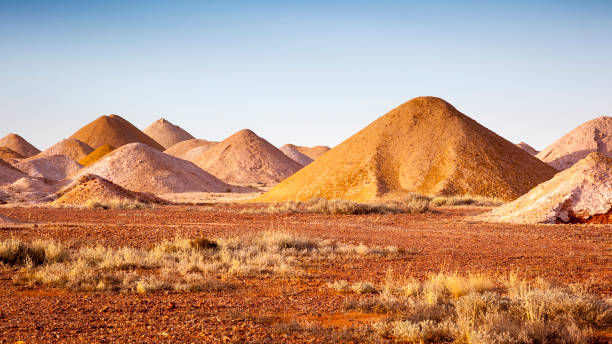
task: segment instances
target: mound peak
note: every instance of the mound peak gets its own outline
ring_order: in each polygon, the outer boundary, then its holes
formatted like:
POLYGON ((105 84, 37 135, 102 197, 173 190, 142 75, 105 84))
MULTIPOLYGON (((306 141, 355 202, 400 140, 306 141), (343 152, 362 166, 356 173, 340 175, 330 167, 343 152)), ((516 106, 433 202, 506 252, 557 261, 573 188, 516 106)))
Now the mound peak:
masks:
POLYGON ((411 100, 392 110, 314 161, 254 201, 275 202, 299 199, 304 200, 316 197, 332 199, 337 198, 359 201, 367 201, 383 198, 396 198, 412 192, 430 195, 471 195, 511 200, 525 193, 538 184, 551 178, 557 170, 545 164, 460 112, 444 100, 434 97, 420 97, 411 100))
POLYGON ((7 160, 5 161, 10 161, 16 159, 22 159, 25 157, 24 156, 18 153, 7 147, 0 146, 0 159, 7 160))
POLYGON ((250 130, 243 129, 207 149, 198 157, 194 161, 197 165, 226 182, 235 183, 277 183, 299 170, 302 166, 288 157, 276 147, 250 130))
POLYGON ((310 147, 293 145, 294 144, 288 144, 284 146, 286 146, 303 154, 310 158, 312 160, 314 160, 328 151, 332 149, 331 148, 327 146, 322 146, 322 145, 310 147))
POLYGON ((279 148, 282 152, 293 160, 300 164, 300 165, 305 166, 312 162, 314 160, 294 148, 295 146, 287 144, 285 145, 284 145, 279 148))
POLYGON ((42 157, 54 155, 64 155, 75 161, 80 159, 86 156, 91 153, 94 149, 87 144, 77 139, 71 138, 67 138, 69 139, 64 139, 58 142, 44 151, 43 151, 34 157, 42 157))
POLYGON ((32 145, 22 137, 16 134, 11 133, 0 139, 0 146, 6 147, 20 154, 26 158, 31 157, 39 153, 41 151, 32 145))
POLYGON ((602 116, 586 122, 577 127, 566 134, 537 154, 539 159, 560 170, 566 169, 585 157, 592 152, 597 152, 605 154, 607 156, 612 156, 612 117, 602 116))
POLYGON ((144 144, 138 143, 132 143, 119 147, 93 164, 84 168, 77 174, 70 178, 77 179, 86 174, 94 174, 99 176, 132 191, 157 194, 162 193, 193 192, 225 192, 229 186, 192 163, 163 153, 144 144))
POLYGON ((163 118, 161 118, 156 121, 143 130, 145 134, 146 134, 152 138, 160 144, 166 149, 180 142, 194 138, 193 136, 179 126, 175 125, 163 118))
POLYGON ((164 153, 171 155, 184 160, 193 161, 202 154, 202 153, 213 145, 217 143, 217 142, 200 139, 190 139, 178 143, 165 150, 164 153))
POLYGON ((518 147, 524 150, 530 154, 534 156, 538 154, 540 152, 538 151, 530 145, 524 142, 520 142, 516 144, 518 147))
POLYGON ((107 116, 102 116, 91 122, 74 133, 70 138, 78 139, 95 149, 103 145, 107 144, 114 147, 119 147, 131 143, 142 143, 161 151, 165 149, 160 144, 126 120, 115 114, 107 116))

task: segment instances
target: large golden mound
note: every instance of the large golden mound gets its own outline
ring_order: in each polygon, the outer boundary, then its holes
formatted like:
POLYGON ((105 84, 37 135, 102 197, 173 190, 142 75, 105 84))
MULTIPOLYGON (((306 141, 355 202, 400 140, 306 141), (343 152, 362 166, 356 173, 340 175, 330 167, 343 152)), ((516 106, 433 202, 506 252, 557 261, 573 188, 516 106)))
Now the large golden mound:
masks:
POLYGON ((78 130, 70 137, 84 142, 95 149, 103 145, 108 145, 117 148, 130 143, 142 143, 158 150, 163 151, 164 149, 160 144, 126 120, 117 115, 110 115, 108 116, 102 116, 78 130))
POLYGON ((357 201, 368 201, 383 198, 396 198, 410 192, 415 192, 430 195, 465 195, 493 197, 505 200, 512 200, 525 193, 538 184, 552 178, 557 171, 463 114, 442 99, 433 97, 418 97, 394 109, 314 161, 255 200, 261 202, 275 202, 291 200, 304 200, 315 197, 347 199, 357 201))

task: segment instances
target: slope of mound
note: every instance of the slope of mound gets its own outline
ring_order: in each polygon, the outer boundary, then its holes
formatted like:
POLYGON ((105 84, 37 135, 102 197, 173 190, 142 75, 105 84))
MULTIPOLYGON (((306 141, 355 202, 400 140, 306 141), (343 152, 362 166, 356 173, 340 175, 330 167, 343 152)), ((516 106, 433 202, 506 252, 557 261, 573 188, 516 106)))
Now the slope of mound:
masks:
POLYGON ((0 146, 6 147, 20 154, 26 158, 33 156, 41 152, 39 150, 24 139, 20 136, 16 134, 8 134, 0 140, 0 146))
POLYGON ((332 149, 331 148, 326 146, 316 146, 310 147, 291 145, 293 144, 289 144, 287 145, 291 147, 303 154, 314 160, 328 151, 332 149))
POLYGON ((211 147, 202 153, 194 162, 203 169, 223 180, 232 183, 276 183, 286 178, 303 167, 294 161, 268 142, 251 131, 246 129, 238 132, 211 147))
POLYGON ((604 116, 584 123, 563 136, 536 155, 539 159, 560 170, 566 169, 585 157, 592 152, 598 152, 610 157, 612 156, 612 118, 604 116))
POLYGON ((7 216, 3 215, 0 214, 0 225, 7 225, 18 224, 23 223, 20 221, 7 216))
POLYGON ((299 199, 306 200, 315 197, 331 199, 337 198, 358 201, 368 201, 381 198, 396 198, 412 192, 428 195, 469 195, 511 200, 527 192, 536 185, 551 178, 556 170, 464 115, 442 99, 431 97, 420 97, 411 100, 381 117, 260 197, 256 201, 275 202, 299 199))
POLYGON ((209 148, 217 142, 209 141, 201 139, 190 139, 178 143, 165 150, 164 153, 186 160, 191 161, 193 160, 185 157, 190 156, 189 152, 196 148, 202 148, 198 152, 202 152, 209 148))
POLYGON ((0 158, 0 185, 10 184, 21 178, 26 176, 24 173, 5 161, 0 158))
POLYGON ((86 166, 90 165, 94 163, 106 155, 114 150, 114 147, 113 147, 109 145, 102 145, 91 152, 86 156, 77 161, 79 162, 78 163, 84 166, 86 166))
POLYGON ((516 144, 518 147, 524 150, 530 154, 534 156, 538 154, 540 152, 528 144, 524 142, 521 142, 516 144))
POLYGON ((64 139, 38 154, 33 157, 37 157, 35 158, 56 155, 64 155, 68 157, 73 160, 77 161, 91 153, 93 150, 93 148, 87 144, 79 140, 72 138, 64 139))
POLYGON ((70 137, 84 142, 95 149, 103 145, 109 145, 115 147, 119 147, 131 143, 142 143, 159 150, 164 151, 163 147, 153 139, 137 128, 128 121, 117 115, 110 115, 108 116, 102 116, 78 130, 70 137))
POLYGON ((2 159, 6 161, 9 161, 17 159, 22 159, 25 157, 24 156, 18 153, 7 147, 0 147, 0 159, 2 159))
POLYGON ((607 217, 607 223, 612 223, 612 202, 612 160, 601 153, 592 153, 568 169, 559 173, 552 179, 539 185, 528 193, 515 200, 478 217, 483 220, 489 221, 530 224, 541 223, 547 223, 588 222, 594 218, 599 221, 607 217))
POLYGON ((171 123, 165 119, 161 118, 153 123, 142 131, 160 144, 166 149, 180 142, 187 140, 194 139, 194 137, 186 131, 180 127, 171 123))
POLYGON ((130 191, 99 176, 91 174, 82 176, 61 190, 57 194, 58 198, 51 203, 55 205, 86 205, 89 200, 105 201, 109 201, 117 199, 124 200, 136 201, 144 203, 169 204, 169 202, 163 200, 153 195, 145 193, 130 191))
POLYGON ((300 164, 300 165, 305 166, 312 162, 314 160, 300 152, 296 149, 295 149, 293 145, 285 144, 287 145, 284 145, 279 148, 282 152, 293 160, 300 164))
POLYGON ((118 148, 95 163, 83 169, 77 174, 71 178, 76 179, 88 174, 94 174, 99 176, 132 191, 152 193, 197 192, 225 192, 229 186, 190 162, 165 154, 146 145, 138 143, 132 143, 118 148))
POLYGON ((54 180, 61 180, 81 169, 83 167, 73 160, 64 155, 50 155, 52 156, 34 157, 23 160, 15 164, 15 167, 32 177, 44 178, 54 180))
POLYGON ((39 179, 30 177, 23 177, 11 184, 0 187, 0 191, 5 193, 8 196, 4 199, 10 202, 25 201, 33 200, 42 198, 56 191, 56 188, 39 179))

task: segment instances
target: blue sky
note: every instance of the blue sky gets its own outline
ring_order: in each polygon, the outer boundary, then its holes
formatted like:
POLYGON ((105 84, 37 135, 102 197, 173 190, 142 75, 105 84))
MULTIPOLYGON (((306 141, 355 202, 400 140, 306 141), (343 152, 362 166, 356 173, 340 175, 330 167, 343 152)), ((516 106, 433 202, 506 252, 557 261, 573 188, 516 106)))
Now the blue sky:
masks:
POLYGON ((582 122, 603 115, 612 115, 612 3, 608 1, 473 2, 313 1, 299 3, 262 1, 0 1, 0 114, 3 123, 1 136, 9 132, 19 133, 42 150, 99 116, 115 112, 142 128, 162 116, 201 138, 218 141, 243 128, 249 128, 276 145, 291 143, 302 145, 336 145, 394 107, 416 96, 429 95, 445 98, 463 112, 512 142, 526 141, 540 150, 582 122))

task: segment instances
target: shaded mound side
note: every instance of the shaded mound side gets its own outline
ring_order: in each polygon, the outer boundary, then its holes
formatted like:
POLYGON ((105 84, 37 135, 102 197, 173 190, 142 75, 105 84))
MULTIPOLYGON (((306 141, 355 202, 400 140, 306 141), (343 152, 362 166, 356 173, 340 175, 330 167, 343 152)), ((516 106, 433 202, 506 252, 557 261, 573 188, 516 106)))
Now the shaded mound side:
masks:
POLYGON ((22 177, 13 183, 8 185, 0 186, 0 191, 6 194, 5 201, 12 202, 18 202, 40 199, 58 190, 54 187, 37 178, 27 177, 22 177))
POLYGON ((163 147, 153 139, 137 128, 128 121, 117 115, 110 115, 108 116, 102 116, 78 130, 70 137, 84 142, 95 149, 103 145, 109 145, 115 147, 119 147, 131 143, 142 143, 158 150, 163 151, 163 147))
POLYGON ((518 147, 524 150, 530 154, 534 156, 538 154, 540 152, 528 144, 524 142, 521 142, 516 144, 518 147))
POLYGON ((577 223, 588 222, 595 216, 600 223, 604 217, 600 215, 610 214, 612 205, 612 160, 600 153, 591 153, 584 159, 580 161, 570 168, 557 174, 554 178, 537 186, 533 190, 514 201, 504 205, 478 217, 479 219, 487 221, 532 224, 538 223, 579 222, 577 223))
POLYGON ((10 161, 16 159, 22 159, 26 158, 22 155, 18 153, 7 147, 0 147, 0 159, 2 159, 6 161, 10 161))
POLYGON ((268 142, 251 131, 246 129, 238 132, 211 147, 204 152, 194 161, 198 166, 226 182, 237 183, 276 183, 286 178, 303 167, 294 161, 268 142))
POLYGON ((106 155, 114 150, 114 147, 113 147, 109 145, 102 145, 78 161, 78 163, 84 166, 86 166, 90 165, 94 163, 106 155))
POLYGON ((51 155, 53 156, 38 157, 40 158, 34 157, 23 160, 15 164, 15 167, 32 177, 44 178, 54 180, 61 180, 74 173, 75 173, 83 167, 80 164, 64 155, 51 155))
POLYGON ((20 154, 26 158, 33 156, 39 153, 41 151, 32 145, 19 135, 11 133, 0 139, 0 146, 6 147, 20 154))
POLYGON ((82 169, 78 174, 70 177, 74 180, 88 174, 94 174, 102 177, 129 190, 156 194, 161 193, 188 192, 224 192, 231 187, 224 183, 192 163, 163 153, 146 145, 138 143, 133 143, 118 148, 95 163, 82 169))
POLYGON ((346 199, 361 202, 384 198, 398 198, 412 192, 428 195, 464 195, 511 200, 527 192, 536 185, 551 178, 557 171, 461 113, 442 99, 431 97, 418 97, 394 109, 317 159, 254 201, 277 202, 292 200, 305 200, 316 197, 331 199, 346 199))
POLYGON ((300 165, 305 166, 312 162, 314 160, 300 152, 291 145, 287 144, 285 145, 284 145, 279 148, 282 152, 293 160, 300 164, 300 165))
POLYGON ((539 159, 560 170, 567 169, 580 160, 586 157, 589 153, 596 152, 602 153, 612 158, 612 118, 604 116, 584 123, 566 134, 536 155, 539 159))
POLYGON ((10 184, 21 178, 26 176, 24 173, 5 161, 0 158, 0 185, 10 184))
POLYGON ((88 201, 93 200, 99 201, 124 200, 135 201, 143 203, 165 204, 169 204, 169 202, 147 193, 136 192, 128 190, 101 177, 96 175, 88 174, 81 177, 61 190, 57 194, 58 198, 51 203, 55 205, 86 205, 88 201))
POLYGON ((290 146, 298 151, 303 154, 314 160, 316 159, 327 152, 327 151, 331 150, 331 148, 327 146, 312 146, 314 147, 298 146, 289 144, 290 146))
POLYGON ((64 139, 58 142, 44 151, 34 156, 35 158, 48 156, 55 155, 64 155, 68 157, 73 160, 78 161, 92 152, 94 149, 87 144, 79 140, 72 138, 67 138, 69 139, 64 139))
POLYGON ((202 153, 213 145, 217 143, 217 142, 200 139, 192 139, 183 141, 176 144, 165 150, 164 153, 180 158, 184 160, 192 161, 198 156, 194 156, 195 152, 202 153), (194 148, 199 148, 199 150, 195 151, 194 148))
POLYGON ((153 123, 143 130, 143 132, 152 138, 166 149, 180 142, 187 140, 194 139, 194 137, 186 131, 180 127, 171 123, 165 119, 161 118, 153 123))

